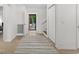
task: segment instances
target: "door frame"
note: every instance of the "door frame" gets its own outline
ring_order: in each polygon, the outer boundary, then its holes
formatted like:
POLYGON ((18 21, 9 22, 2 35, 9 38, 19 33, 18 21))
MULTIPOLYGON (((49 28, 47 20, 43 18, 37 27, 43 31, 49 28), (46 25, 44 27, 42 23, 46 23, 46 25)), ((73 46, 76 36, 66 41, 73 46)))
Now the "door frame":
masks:
MULTIPOLYGON (((37 25, 36 27, 37 21, 37 16, 38 15, 34 14, 36 16, 36 20, 35 29, 36 32, 37 25)), ((28 24, 30 21, 29 20, 29 16, 33 14, 32 12, 32 14, 28 14, 28 24)), ((30 23, 28 26, 28 30, 30 31, 30 23)))
POLYGON ((34 12, 27 12, 25 9, 24 13, 25 17, 24 15, 24 30, 25 36, 28 32, 29 34, 29 14, 36 14, 36 31, 38 31, 38 27, 37 29, 38 23, 37 25, 38 19, 38 13, 34 12))
POLYGON ((3 34, 2 38, 3 36, 2 40, 4 40, 4 28, 5 30, 4 25, 5 25, 4 22, 4 17, 5 19, 4 14, 4 6, 3 5, 1 6, 0 7, 2 7, 2 14, 1 18, 2 16, 3 26, 3 31, 2 31, 3 33, 2 36, 3 34))
MULTIPOLYGON (((36 14, 36 21, 38 16, 37 17, 37 13, 27 13, 28 25, 28 31, 30 31, 29 28, 29 14, 36 14)), ((36 23, 36 30, 34 31, 37 31, 37 20, 36 23)))

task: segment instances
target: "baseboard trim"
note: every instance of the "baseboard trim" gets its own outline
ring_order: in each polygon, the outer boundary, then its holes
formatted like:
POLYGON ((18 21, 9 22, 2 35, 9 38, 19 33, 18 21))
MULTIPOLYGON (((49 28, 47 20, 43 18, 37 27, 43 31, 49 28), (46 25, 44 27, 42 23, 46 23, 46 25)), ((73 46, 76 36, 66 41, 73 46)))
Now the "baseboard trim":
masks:
POLYGON ((6 42, 12 42, 15 38, 17 36, 12 36, 14 37, 9 38, 6 40, 3 39, 5 43, 6 42))
POLYGON ((49 39, 55 44, 55 41, 54 41, 47 36, 43 31, 42 33, 45 37, 49 39))
POLYGON ((56 41, 52 39, 48 37, 54 44, 55 42, 56 41))
POLYGON ((24 36, 24 34, 18 34, 15 36, 24 36))
POLYGON ((54 44, 53 45, 55 49, 55 42, 48 37, 43 31, 42 33, 47 39, 52 40, 50 41, 54 44))
POLYGON ((42 33, 47 39, 48 37, 43 31, 42 33))
POLYGON ((54 46, 56 50, 61 51, 75 51, 79 49, 68 49, 58 48, 55 46, 54 46))

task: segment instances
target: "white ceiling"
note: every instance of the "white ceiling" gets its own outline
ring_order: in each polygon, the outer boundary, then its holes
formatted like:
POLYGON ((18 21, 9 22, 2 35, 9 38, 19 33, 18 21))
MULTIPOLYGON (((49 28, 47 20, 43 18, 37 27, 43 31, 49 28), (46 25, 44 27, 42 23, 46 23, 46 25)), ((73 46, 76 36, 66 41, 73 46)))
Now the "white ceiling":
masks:
POLYGON ((48 6, 45 4, 26 4, 26 6, 25 4, 26 8, 46 8, 48 6))
MULTIPOLYGON (((48 4, 14 4, 13 5, 20 6, 25 6, 27 8, 42 8, 46 9, 47 5, 48 4)), ((2 8, 1 7, 5 4, 1 5, 0 6, 0 11, 2 8)), ((8 5, 12 5, 12 4, 11 4, 8 5)))
MULTIPOLYGON (((25 6, 27 8, 46 8, 47 6, 47 4, 15 4, 13 5, 21 6, 25 6)), ((0 4, 0 8, 2 6, 4 6, 0 4)), ((9 3, 9 5, 10 5, 10 4, 9 3)))

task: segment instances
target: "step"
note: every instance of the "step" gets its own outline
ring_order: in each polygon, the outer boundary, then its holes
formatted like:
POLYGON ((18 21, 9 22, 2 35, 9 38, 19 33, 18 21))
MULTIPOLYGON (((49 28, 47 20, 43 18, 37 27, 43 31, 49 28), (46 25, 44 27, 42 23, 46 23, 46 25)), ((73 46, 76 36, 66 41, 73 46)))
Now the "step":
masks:
POLYGON ((55 49, 47 48, 19 48, 17 49, 15 50, 18 51, 20 50, 23 51, 57 51, 55 49))
POLYGON ((50 40, 42 39, 23 39, 20 41, 48 41, 50 40))
POLYGON ((21 41, 22 43, 26 42, 25 43, 31 42, 32 44, 33 42, 38 43, 49 43, 49 41, 21 41))
POLYGON ((57 54, 59 52, 53 51, 25 51, 17 50, 19 51, 15 51, 14 53, 17 53, 20 54, 18 53, 23 54, 57 54))
POLYGON ((21 43, 18 45, 30 45, 28 46, 32 45, 35 46, 35 45, 39 46, 44 45, 49 46, 49 43, 35 43, 31 42, 33 43, 21 43))
POLYGON ((16 47, 19 48, 50 48, 54 49, 54 47, 52 46, 41 46, 35 45, 37 46, 29 45, 20 45, 16 47))

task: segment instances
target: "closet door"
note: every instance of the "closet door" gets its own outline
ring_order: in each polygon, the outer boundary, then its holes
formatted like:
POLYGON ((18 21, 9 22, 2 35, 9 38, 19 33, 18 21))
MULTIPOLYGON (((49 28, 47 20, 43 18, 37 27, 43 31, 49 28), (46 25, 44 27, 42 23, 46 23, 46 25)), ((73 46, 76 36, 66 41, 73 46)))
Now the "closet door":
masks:
POLYGON ((74 4, 59 4, 57 5, 56 6, 56 47, 60 49, 76 49, 77 48, 76 45, 76 5, 74 4))

